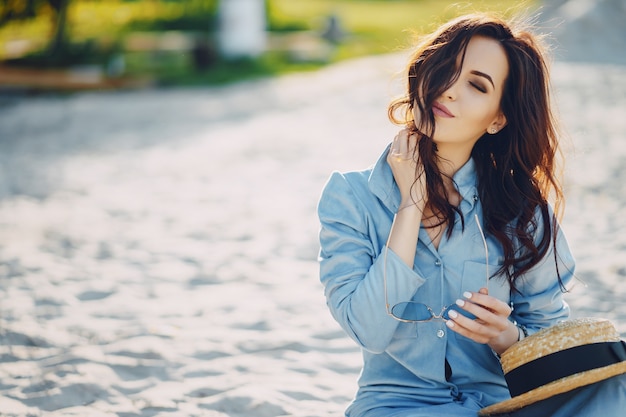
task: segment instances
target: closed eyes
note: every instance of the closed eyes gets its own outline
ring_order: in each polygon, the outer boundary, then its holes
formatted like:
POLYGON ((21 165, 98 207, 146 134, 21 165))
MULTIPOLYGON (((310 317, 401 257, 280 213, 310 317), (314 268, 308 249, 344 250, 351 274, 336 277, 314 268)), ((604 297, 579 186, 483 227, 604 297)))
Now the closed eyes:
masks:
POLYGON ((482 84, 470 81, 469 84, 474 88, 482 93, 486 93, 487 91, 487 90, 482 84))

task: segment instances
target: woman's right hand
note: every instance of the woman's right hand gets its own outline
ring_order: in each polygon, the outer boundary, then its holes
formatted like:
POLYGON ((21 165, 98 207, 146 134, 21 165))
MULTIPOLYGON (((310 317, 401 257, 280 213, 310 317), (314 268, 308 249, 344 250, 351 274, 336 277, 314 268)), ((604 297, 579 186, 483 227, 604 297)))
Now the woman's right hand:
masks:
POLYGON ((392 170, 396 182, 399 188, 401 195, 400 209, 416 204, 423 206, 426 199, 426 180, 422 164, 419 158, 419 153, 415 151, 419 140, 417 133, 412 133, 407 129, 403 129, 395 136, 387 156, 387 160, 392 170))

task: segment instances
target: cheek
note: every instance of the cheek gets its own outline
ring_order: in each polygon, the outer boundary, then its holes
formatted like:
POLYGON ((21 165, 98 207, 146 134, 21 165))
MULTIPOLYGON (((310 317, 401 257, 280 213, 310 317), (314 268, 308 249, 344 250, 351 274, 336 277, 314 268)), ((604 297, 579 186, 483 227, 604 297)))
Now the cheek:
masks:
POLYGON ((497 117, 500 111, 499 104, 495 104, 491 101, 487 102, 480 102, 480 100, 476 100, 476 102, 469 106, 469 111, 472 116, 472 118, 476 123, 478 125, 485 128, 489 126, 497 117))

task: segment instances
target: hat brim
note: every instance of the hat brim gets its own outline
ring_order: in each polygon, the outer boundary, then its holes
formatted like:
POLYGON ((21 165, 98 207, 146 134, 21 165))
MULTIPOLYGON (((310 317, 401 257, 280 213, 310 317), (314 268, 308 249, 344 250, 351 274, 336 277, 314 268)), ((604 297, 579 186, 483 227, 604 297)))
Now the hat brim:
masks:
POLYGON ((515 397, 487 407, 480 410, 478 414, 481 416, 487 416, 500 414, 517 410, 534 403, 577 388, 595 383, 621 374, 626 373, 626 360, 622 362, 608 366, 587 371, 565 377, 515 397))

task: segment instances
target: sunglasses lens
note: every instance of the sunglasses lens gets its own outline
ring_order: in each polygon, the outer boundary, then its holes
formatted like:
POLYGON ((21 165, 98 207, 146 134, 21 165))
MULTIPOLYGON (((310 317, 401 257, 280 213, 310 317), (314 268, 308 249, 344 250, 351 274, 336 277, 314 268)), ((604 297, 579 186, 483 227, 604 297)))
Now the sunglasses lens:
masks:
POLYGON ((432 315, 428 309, 427 306, 421 303, 409 302, 402 302, 393 306, 391 310, 392 314, 397 318, 404 320, 415 321, 423 321, 431 319, 432 315))

